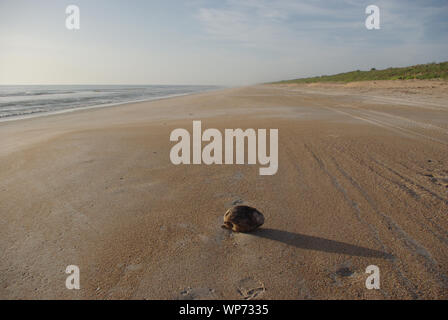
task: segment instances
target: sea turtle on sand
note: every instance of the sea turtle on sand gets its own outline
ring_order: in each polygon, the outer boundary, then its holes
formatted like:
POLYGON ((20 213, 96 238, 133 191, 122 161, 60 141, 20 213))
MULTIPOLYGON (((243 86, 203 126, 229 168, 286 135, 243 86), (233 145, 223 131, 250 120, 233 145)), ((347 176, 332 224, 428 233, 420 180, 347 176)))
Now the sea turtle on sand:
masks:
POLYGON ((256 209, 252 207, 242 205, 238 205, 228 210, 227 211, 224 216, 224 223, 221 228, 229 229, 235 232, 249 232, 254 230, 260 226, 264 223, 264 218, 263 214, 256 209))

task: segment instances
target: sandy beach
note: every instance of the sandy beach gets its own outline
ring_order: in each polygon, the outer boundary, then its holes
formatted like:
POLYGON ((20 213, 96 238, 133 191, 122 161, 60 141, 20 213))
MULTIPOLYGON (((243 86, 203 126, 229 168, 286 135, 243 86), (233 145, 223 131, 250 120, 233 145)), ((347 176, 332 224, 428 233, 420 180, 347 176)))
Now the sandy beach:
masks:
POLYGON ((229 89, 186 96, 0 123, 0 299, 448 299, 448 83, 441 81, 379 81, 345 85, 264 85, 229 89), (192 120, 201 120, 203 128, 275 128, 279 130, 279 170, 274 176, 259 176, 258 165, 173 165, 170 160, 170 132, 177 128, 192 129, 192 120), (220 228, 225 211, 236 204, 249 204, 262 211, 267 221, 260 229, 250 234, 234 233, 220 228), (69 265, 80 266, 81 290, 67 290, 65 268, 69 265), (367 290, 365 284, 369 264, 378 266, 381 273, 381 289, 367 290))

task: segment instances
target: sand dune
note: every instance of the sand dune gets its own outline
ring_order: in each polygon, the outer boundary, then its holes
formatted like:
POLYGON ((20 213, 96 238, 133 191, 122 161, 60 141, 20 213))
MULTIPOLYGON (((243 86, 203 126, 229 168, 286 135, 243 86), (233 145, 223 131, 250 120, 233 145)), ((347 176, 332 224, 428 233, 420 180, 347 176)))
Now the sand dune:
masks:
POLYGON ((448 299, 448 95, 446 91, 428 87, 421 91, 377 87, 307 86, 270 86, 266 85, 224 90, 176 98, 0 123, 0 298, 45 299, 254 299, 417 299, 448 299), (204 128, 279 128, 279 168, 274 176, 259 176, 257 165, 173 165, 170 161, 170 132, 177 127, 191 130, 192 120, 201 120, 204 128), (220 228, 225 210, 237 203, 250 204, 264 213, 267 222, 252 234, 236 234, 220 228), (81 290, 66 290, 64 269, 70 264, 79 265, 81 273, 81 290), (367 290, 365 268, 376 264, 381 270, 381 290, 367 290))

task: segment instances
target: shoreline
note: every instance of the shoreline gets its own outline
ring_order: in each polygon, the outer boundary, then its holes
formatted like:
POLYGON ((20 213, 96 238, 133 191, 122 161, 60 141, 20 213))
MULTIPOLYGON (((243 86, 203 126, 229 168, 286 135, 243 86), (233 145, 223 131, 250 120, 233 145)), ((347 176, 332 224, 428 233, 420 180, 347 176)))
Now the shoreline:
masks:
POLYGON ((85 110, 101 108, 112 107, 138 103, 154 101, 179 97, 184 96, 199 94, 201 93, 217 91, 221 90, 225 90, 225 88, 220 88, 218 89, 214 89, 208 90, 189 93, 177 94, 165 96, 158 97, 150 99, 146 99, 129 101, 88 106, 71 108, 66 109, 62 110, 45 112, 36 112, 25 115, 0 117, 0 123, 4 122, 17 121, 48 116, 61 114, 70 113, 77 111, 85 111, 85 110))

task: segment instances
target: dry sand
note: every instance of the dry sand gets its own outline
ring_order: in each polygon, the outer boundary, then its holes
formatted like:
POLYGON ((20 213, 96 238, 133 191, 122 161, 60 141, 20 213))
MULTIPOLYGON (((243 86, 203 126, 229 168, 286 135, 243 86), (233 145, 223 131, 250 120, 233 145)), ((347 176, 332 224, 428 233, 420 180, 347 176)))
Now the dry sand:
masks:
POLYGON ((163 100, 0 123, 0 299, 47 299, 223 299, 261 298, 266 299, 416 299, 448 299, 448 90, 445 82, 415 82, 401 81, 397 87, 391 84, 262 86, 231 89, 163 100), (170 132, 177 127, 191 130, 192 120, 201 120, 205 128, 279 128, 279 170, 275 176, 259 176, 258 165, 174 166, 169 160, 170 132), (262 211, 266 218, 265 226, 251 234, 235 234, 220 228, 224 211, 235 203, 251 204, 262 211), (66 290, 65 267, 74 264, 81 268, 81 290, 66 290), (381 290, 367 290, 365 268, 377 264, 381 273, 381 290))

